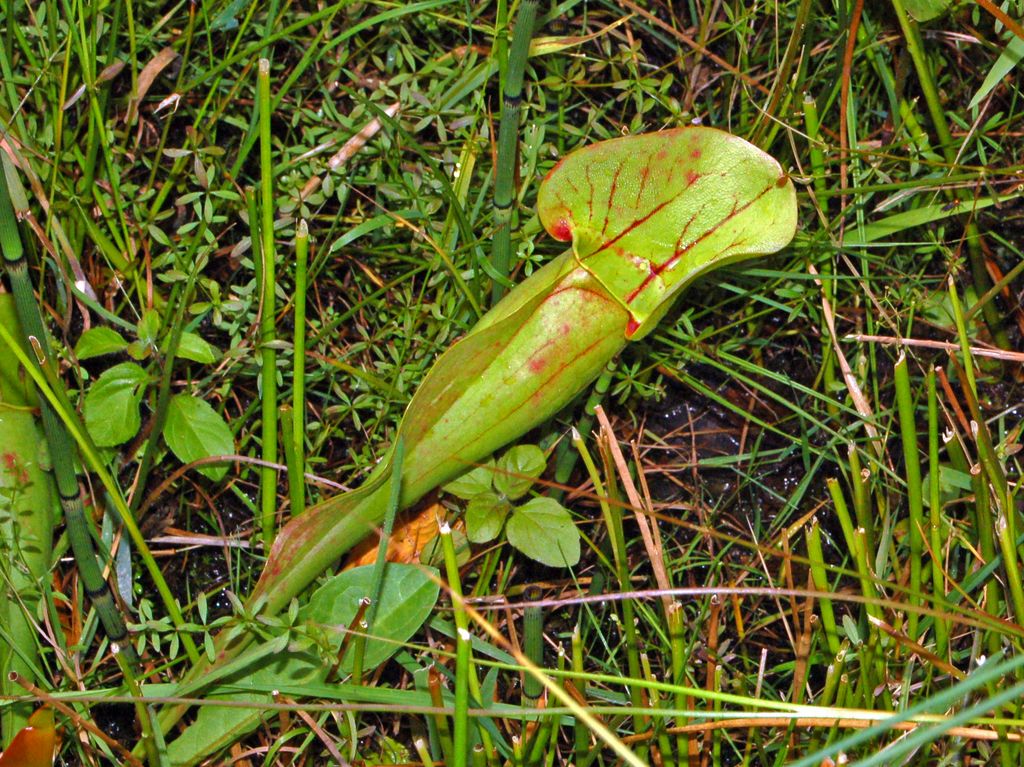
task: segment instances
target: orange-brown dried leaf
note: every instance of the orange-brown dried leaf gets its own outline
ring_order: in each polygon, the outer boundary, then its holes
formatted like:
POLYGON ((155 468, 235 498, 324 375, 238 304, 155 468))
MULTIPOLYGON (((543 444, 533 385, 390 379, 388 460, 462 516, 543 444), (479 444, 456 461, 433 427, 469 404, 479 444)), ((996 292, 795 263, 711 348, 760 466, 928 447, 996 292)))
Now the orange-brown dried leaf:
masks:
POLYGON ((19 731, 9 746, 0 757, 0 767, 53 767, 56 735, 53 713, 49 707, 39 709, 31 715, 26 726, 19 731))
MULTIPOLYGON (((424 547, 438 532, 438 520, 446 518, 447 512, 441 504, 434 503, 426 506, 417 513, 399 515, 387 547, 386 558, 388 562, 409 563, 418 563, 424 547)), ((354 547, 344 569, 375 563, 379 546, 377 538, 371 537, 364 540, 354 547)), ((462 519, 451 525, 455 529, 462 529, 462 519)))

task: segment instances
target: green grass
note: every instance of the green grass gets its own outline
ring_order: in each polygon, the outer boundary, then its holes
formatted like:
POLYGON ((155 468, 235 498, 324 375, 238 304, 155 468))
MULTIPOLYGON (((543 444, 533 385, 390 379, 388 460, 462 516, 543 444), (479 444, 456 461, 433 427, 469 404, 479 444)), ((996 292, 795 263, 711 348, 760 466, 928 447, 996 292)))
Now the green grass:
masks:
MULTIPOLYGON (((87 452, 79 475, 105 555, 130 508, 156 560, 120 534, 114 576, 144 661, 136 676, 166 696, 216 629, 243 625, 235 595, 248 594, 262 566, 262 543, 299 508, 338 491, 322 484, 296 486, 303 472, 354 488, 386 451, 403 410, 435 357, 477 322, 505 273, 490 264, 493 232, 509 226, 510 280, 519 281, 561 250, 534 215, 537 183, 562 155, 591 141, 698 122, 745 136, 779 159, 799 185, 802 226, 792 246, 773 258, 713 275, 690 289, 654 334, 626 349, 598 391, 633 475, 626 481, 581 401, 530 437, 576 467, 559 490, 591 547, 574 573, 533 565, 509 546, 478 547, 458 572, 465 607, 443 597, 428 623, 386 667, 364 670, 360 684, 281 684, 281 702, 237 750, 255 749, 250 763, 326 763, 330 746, 352 762, 396 747, 403 762, 488 763, 479 735, 499 749, 491 764, 618 764, 627 749, 639 763, 722 765, 822 764, 841 750, 855 763, 1020 764, 1023 601, 1021 578, 1019 355, 983 356, 979 350, 1021 348, 1022 113, 1019 71, 999 59, 1014 37, 980 5, 963 3, 919 25, 897 4, 585 2, 540 3, 524 82, 517 169, 503 168, 500 193, 514 202, 508 216, 493 207, 504 65, 520 4, 455 2, 300 4, 31 4, 9 1, 0 6, 0 150, 14 164, 29 205, 20 229, 68 400, 81 414, 86 394, 112 365, 133 360, 145 369, 139 435, 87 452), (189 468, 158 438, 178 393, 203 399, 230 428, 237 455, 287 464, 287 469, 234 460, 222 477, 189 468), (627 498, 648 486, 671 594, 657 593, 652 561, 627 498), (76 344, 87 327, 109 326, 137 345, 111 356, 77 359, 76 344), (522 656, 524 609, 542 608, 543 652, 522 656), (536 665, 548 675, 546 709, 521 694, 536 665), (189 351, 193 334, 217 348, 213 361, 189 351), (159 595, 154 560, 171 588, 172 610, 159 595), (269 60, 268 93, 258 91, 259 59, 269 60), (308 262, 296 254, 298 233, 308 231, 308 262)), ((85 725, 99 705, 132 697, 90 603, 85 600, 60 527, 35 687, 68 703, 62 754, 67 763, 121 763, 85 725)), ((289 618, 258 630, 281 635, 289 618)), ((443 496, 452 518, 463 509, 443 496)))

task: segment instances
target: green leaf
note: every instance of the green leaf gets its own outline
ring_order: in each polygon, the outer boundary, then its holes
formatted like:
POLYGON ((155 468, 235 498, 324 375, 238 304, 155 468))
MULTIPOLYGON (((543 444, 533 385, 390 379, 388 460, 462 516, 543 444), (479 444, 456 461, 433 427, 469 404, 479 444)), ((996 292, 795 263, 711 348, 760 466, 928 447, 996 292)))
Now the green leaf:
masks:
POLYGON ((506 517, 511 509, 511 504, 491 491, 474 496, 469 502, 466 508, 466 525, 468 539, 475 543, 486 543, 496 538, 500 533, 506 517))
POLYGON ((510 543, 525 555, 543 564, 555 567, 574 566, 580 559, 580 536, 569 512, 556 501, 549 498, 534 498, 514 512, 507 525, 506 534, 510 543))
MULTIPOLYGON (((383 663, 401 648, 401 644, 408 641, 429 617, 439 595, 439 585, 422 566, 389 563, 386 568, 379 601, 370 634, 376 638, 367 640, 364 651, 364 668, 372 669, 383 663)), ((329 632, 333 647, 340 647, 344 634, 344 629, 351 625, 360 607, 360 600, 372 596, 375 565, 368 565, 347 570, 333 577, 313 594, 302 616, 329 632)), ((338 667, 345 674, 352 669, 352 644, 351 639, 338 667)))
POLYGON ((211 23, 210 29, 213 31, 229 31, 235 29, 239 26, 238 15, 243 12, 247 5, 246 0, 230 0, 214 18, 211 23))
POLYGON ((210 344, 198 335, 188 331, 184 331, 181 336, 177 352, 177 356, 194 361, 207 364, 215 362, 220 356, 220 351, 210 344))
MULTIPOLYGON (((178 459, 185 463, 212 456, 234 454, 234 440, 230 429, 222 417, 204 400, 182 393, 174 396, 170 401, 163 435, 167 444, 178 459)), ((220 479, 227 473, 227 465, 208 465, 197 468, 199 472, 215 481, 220 479)))
POLYGON ((940 203, 928 204, 884 218, 876 219, 871 223, 846 233, 845 244, 849 246, 863 246, 869 243, 885 239, 914 227, 925 226, 944 219, 973 214, 983 209, 1000 204, 1020 196, 1023 190, 1014 187, 1002 197, 986 197, 972 198, 958 201, 954 204, 940 203))
POLYGON ((937 17, 943 13, 951 4, 952 0, 904 0, 904 6, 907 12, 917 21, 927 21, 937 17))
POLYGON ((75 354, 79 359, 83 360, 121 351, 127 347, 128 343, 117 331, 105 326, 98 326, 85 331, 79 339, 74 348, 75 354))
POLYGON ((136 340, 129 343, 126 348, 126 353, 133 359, 140 361, 147 359, 152 354, 152 347, 140 341, 136 340))
POLYGON ((493 460, 488 460, 485 464, 470 471, 443 486, 445 492, 464 500, 470 500, 477 495, 491 490, 495 464, 493 460))
POLYGON ((972 109, 979 105, 1003 80, 1017 65, 1024 57, 1024 40, 1014 35, 1010 39, 1006 47, 988 73, 966 108, 972 109))
POLYGON ((514 446, 504 453, 497 463, 497 471, 494 476, 494 487, 512 501, 525 495, 546 468, 546 458, 544 452, 536 445, 529 444, 514 446))
POLYGON ((215 705, 201 707, 194 722, 166 748, 170 764, 179 767, 197 765, 205 756, 231 744, 256 728, 266 713, 258 704, 272 702, 273 697, 265 692, 266 688, 322 682, 326 677, 329 667, 322 659, 310 652, 288 652, 281 649, 287 646, 287 636, 283 635, 262 648, 260 657, 236 672, 218 680, 216 686, 208 692, 204 691, 204 697, 214 701, 256 702, 257 706, 227 707, 215 705), (217 692, 218 688, 232 689, 230 693, 217 692), (280 647, 272 647, 277 641, 280 647))
POLYGON ((625 335, 633 340, 642 336, 664 315, 678 291, 698 276, 714 268, 781 249, 792 239, 798 219, 794 185, 776 161, 743 139, 712 128, 690 127, 599 142, 569 154, 550 172, 539 190, 537 208, 543 226, 557 239, 571 241, 575 258, 632 316, 625 335))
POLYGON ((849 614, 844 614, 842 620, 844 630, 851 643, 856 647, 859 647, 862 643, 856 623, 849 614))
POLYGON ((160 227, 155 224, 150 224, 148 227, 148 231, 150 235, 157 243, 166 247, 171 247, 172 243, 167 235, 160 227))
POLYGON ((127 361, 104 371, 90 387, 84 401, 84 416, 86 425, 97 446, 106 447, 117 445, 133 437, 138 431, 140 424, 139 408, 148 378, 142 367, 127 361))
POLYGON ((137 332, 139 341, 144 345, 153 346, 156 344, 160 328, 160 323, 161 319, 159 313, 154 310, 147 310, 143 315, 137 325, 137 332))
POLYGON ((412 761, 412 755, 408 748, 401 742, 385 735, 380 735, 377 739, 377 745, 379 750, 376 755, 371 756, 371 760, 366 764, 389 765, 394 765, 405 764, 412 761))
MULTIPOLYGON (((959 471, 948 464, 939 464, 939 476, 940 498, 943 506, 948 502, 962 495, 970 492, 973 488, 972 478, 968 473, 959 471)), ((922 483, 926 488, 930 481, 930 472, 925 474, 922 483)), ((923 500, 926 507, 930 505, 930 499, 926 493, 923 500)))

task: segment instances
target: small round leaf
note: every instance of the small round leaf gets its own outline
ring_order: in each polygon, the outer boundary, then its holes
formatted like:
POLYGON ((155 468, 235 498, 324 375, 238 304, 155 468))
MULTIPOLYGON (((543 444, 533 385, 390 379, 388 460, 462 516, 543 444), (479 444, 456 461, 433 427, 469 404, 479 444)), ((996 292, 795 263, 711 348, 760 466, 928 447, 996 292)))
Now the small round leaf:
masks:
POLYGON ((515 500, 525 495, 546 467, 546 459, 544 453, 537 445, 528 444, 514 446, 504 453, 497 463, 497 470, 494 476, 494 484, 496 489, 510 499, 515 500))
POLYGON ((514 512, 506 527, 506 534, 510 543, 525 555, 543 564, 555 567, 574 566, 580 559, 580 536, 569 512, 556 501, 549 498, 534 498, 514 512))
POLYGON ((468 539, 474 543, 486 543, 497 537, 500 533, 506 517, 511 508, 509 502, 492 492, 485 492, 477 495, 470 500, 466 508, 466 525, 468 539))
POLYGON ((443 486, 444 491, 463 500, 470 500, 477 495, 491 491, 492 487, 492 479, 494 472, 494 462, 490 460, 484 464, 460 476, 443 486))

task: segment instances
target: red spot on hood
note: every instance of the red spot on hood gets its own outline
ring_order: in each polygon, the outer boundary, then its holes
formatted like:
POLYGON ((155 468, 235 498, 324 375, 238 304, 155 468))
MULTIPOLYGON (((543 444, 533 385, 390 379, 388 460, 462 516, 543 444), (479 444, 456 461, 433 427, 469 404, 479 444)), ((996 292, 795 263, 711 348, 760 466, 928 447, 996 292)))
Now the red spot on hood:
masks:
POLYGON ((572 241, 572 229, 569 221, 565 217, 557 219, 551 226, 550 233, 555 239, 564 242, 572 241))

